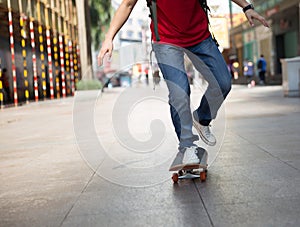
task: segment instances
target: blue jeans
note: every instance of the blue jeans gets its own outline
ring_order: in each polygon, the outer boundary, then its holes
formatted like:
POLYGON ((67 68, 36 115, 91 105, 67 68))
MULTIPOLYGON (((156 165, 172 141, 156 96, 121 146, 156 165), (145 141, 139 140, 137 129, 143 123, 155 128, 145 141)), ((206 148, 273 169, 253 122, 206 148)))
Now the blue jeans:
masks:
POLYGON ((166 44, 153 44, 153 48, 161 71, 166 82, 169 92, 169 102, 172 121, 179 141, 179 151, 183 148, 193 146, 195 140, 198 140, 198 136, 194 135, 192 131, 193 119, 190 106, 190 87, 184 63, 184 53, 188 56, 194 66, 202 75, 208 83, 208 86, 198 108, 193 113, 194 117, 203 125, 209 125, 210 121, 216 118, 218 111, 231 88, 231 76, 223 57, 215 43, 210 37, 198 44, 187 48, 183 48, 166 44))

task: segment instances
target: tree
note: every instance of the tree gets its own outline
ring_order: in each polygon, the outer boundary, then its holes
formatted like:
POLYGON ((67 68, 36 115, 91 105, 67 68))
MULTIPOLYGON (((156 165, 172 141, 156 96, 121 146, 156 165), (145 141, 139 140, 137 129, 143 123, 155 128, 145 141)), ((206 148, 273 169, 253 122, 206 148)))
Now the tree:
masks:
POLYGON ((79 44, 80 48, 80 58, 81 64, 82 78, 85 79, 92 79, 93 77, 92 62, 91 45, 90 26, 90 21, 89 0, 76 0, 77 13, 78 21, 79 44))
POLYGON ((104 39, 104 35, 108 28, 111 20, 111 1, 109 0, 90 0, 90 11, 91 27, 92 43, 95 49, 98 49, 100 45, 102 40, 104 39))
POLYGON ((111 7, 111 0, 75 0, 77 9, 78 20, 79 38, 79 43, 80 47, 81 57, 82 79, 93 79, 92 58, 91 48, 93 43, 94 48, 98 49, 104 37, 104 35, 109 25, 111 17, 110 15, 111 7))

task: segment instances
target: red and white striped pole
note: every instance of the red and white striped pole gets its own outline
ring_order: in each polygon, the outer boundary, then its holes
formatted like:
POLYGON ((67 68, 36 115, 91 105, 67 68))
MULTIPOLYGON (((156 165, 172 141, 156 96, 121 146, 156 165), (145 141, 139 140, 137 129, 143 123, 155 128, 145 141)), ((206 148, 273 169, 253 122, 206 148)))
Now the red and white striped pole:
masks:
POLYGON ((66 88, 65 77, 65 73, 64 56, 64 51, 63 42, 63 38, 60 34, 59 36, 59 41, 60 57, 61 74, 62 90, 62 95, 65 99, 66 95, 66 88))
POLYGON ((71 91, 73 97, 75 92, 75 86, 74 73, 73 54, 73 47, 71 39, 69 42, 69 50, 70 58, 69 56, 70 60, 70 64, 71 78, 71 91))
POLYGON ((40 52, 41 70, 41 80, 42 86, 43 98, 45 99, 47 97, 47 93, 46 76, 45 57, 44 42, 43 33, 43 29, 42 25, 40 25, 38 26, 39 40, 40 52))
POLYGON ((47 46, 48 62, 49 77, 50 91, 50 98, 53 99, 54 99, 54 95, 53 80, 53 72, 52 59, 51 44, 50 31, 48 28, 46 31, 46 40, 47 46))
POLYGON ((18 100, 17 85, 16 69, 15 60, 14 42, 13 31, 13 24, 11 8, 10 0, 8 0, 8 14, 9 26, 10 44, 11 55, 12 63, 12 69, 13 83, 14 101, 15 106, 19 105, 18 104, 18 100))
POLYGON ((70 65, 69 56, 70 58, 68 43, 68 38, 67 40, 66 36, 64 41, 65 41, 64 45, 65 49, 64 51, 65 55, 64 58, 65 56, 65 77, 66 87, 66 91, 67 95, 71 94, 71 88, 70 83, 71 85, 70 72, 70 65))
POLYGON ((59 62, 58 45, 58 41, 56 33, 53 38, 53 42, 54 62, 55 69, 53 70, 54 72, 55 77, 56 91, 56 98, 60 98, 60 94, 61 90, 60 87, 60 83, 59 62))
POLYGON ((34 89, 34 94, 36 103, 39 99, 38 88, 38 84, 37 67, 36 53, 35 46, 34 29, 34 25, 32 20, 30 20, 30 35, 32 51, 32 55, 33 71, 34 89))
POLYGON ((2 68, 1 63, 2 65, 1 59, 0 57, 0 109, 3 109, 4 107, 4 100, 3 89, 3 85, 2 80, 3 82, 2 75, 2 68))
POLYGON ((77 49, 77 45, 78 44, 74 43, 73 57, 74 67, 74 74, 75 88, 76 90, 76 85, 78 81, 78 62, 77 49))
POLYGON ((80 75, 81 69, 80 54, 80 49, 78 43, 76 47, 77 55, 77 60, 78 74, 78 79, 77 77, 78 80, 81 79, 81 73, 80 75))

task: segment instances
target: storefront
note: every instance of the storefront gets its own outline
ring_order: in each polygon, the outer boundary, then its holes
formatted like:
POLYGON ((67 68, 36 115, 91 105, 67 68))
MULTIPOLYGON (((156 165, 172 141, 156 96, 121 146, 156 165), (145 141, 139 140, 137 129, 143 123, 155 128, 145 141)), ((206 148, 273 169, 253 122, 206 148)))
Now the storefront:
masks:
POLYGON ((281 74, 281 66, 280 59, 285 58, 290 58, 295 57, 300 55, 299 32, 299 3, 283 10, 279 10, 278 12, 274 14, 269 17, 273 20, 272 27, 274 39, 273 37, 274 44, 273 42, 273 47, 275 51, 274 57, 275 67, 275 73, 281 74))
POLYGON ((235 49, 235 53, 239 53, 240 48, 242 48, 243 55, 242 57, 238 54, 238 58, 239 62, 248 59, 256 63, 260 55, 263 54, 268 63, 267 73, 266 76, 271 77, 274 82, 281 82, 281 74, 282 72, 280 59, 295 57, 300 55, 299 24, 300 17, 299 14, 300 7, 299 6, 299 0, 291 0, 287 1, 279 0, 257 0, 255 3, 255 9, 268 20, 272 28, 266 28, 256 21, 256 27, 250 27, 248 22, 244 22, 243 24, 233 28, 230 32, 231 40, 234 36, 234 41, 232 44, 231 48, 235 49), (241 33, 243 37, 243 42, 242 47, 237 45, 241 33))
MULTIPOLYGON (((263 55, 267 62, 267 71, 266 76, 273 76, 274 74, 274 56, 275 52, 273 47, 272 44, 273 34, 272 29, 267 28, 261 25, 262 26, 257 26, 255 29, 256 38, 257 48, 258 52, 256 57, 259 58, 261 54, 262 55, 263 55)), ((258 59, 254 59, 256 60, 255 63, 256 63, 258 59)), ((269 21, 270 24, 273 22, 269 21)))

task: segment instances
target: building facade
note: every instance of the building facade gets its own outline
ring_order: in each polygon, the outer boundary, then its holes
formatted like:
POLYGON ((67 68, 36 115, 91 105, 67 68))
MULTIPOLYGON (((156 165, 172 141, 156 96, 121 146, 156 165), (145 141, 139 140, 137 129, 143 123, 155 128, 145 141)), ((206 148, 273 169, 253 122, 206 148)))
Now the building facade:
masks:
MULTIPOLYGON (((108 64, 109 68, 104 69, 107 71, 112 71, 116 72, 121 71, 130 71, 133 76, 137 76, 143 72, 148 67, 150 48, 151 50, 150 41, 151 35, 149 27, 150 27, 149 9, 146 4, 146 1, 138 1, 126 23, 122 27, 116 36, 114 40, 114 51, 112 61, 108 64)), ((116 10, 119 6, 122 0, 112 1, 112 7, 116 10)))
MULTIPOLYGON (((235 50, 234 54, 240 65, 242 67, 243 61, 247 59, 256 63, 260 55, 264 55, 268 63, 267 72, 267 79, 270 83, 275 82, 281 83, 281 66, 280 59, 285 58, 292 58, 300 55, 299 24, 299 15, 300 7, 299 9, 300 0, 255 0, 254 3, 255 9, 269 21, 271 28, 265 28, 257 22, 255 27, 250 27, 247 21, 240 24, 232 28, 230 32, 232 43, 231 47, 235 50)), ((242 77, 242 68, 238 69, 242 77)))
POLYGON ((76 81, 80 78, 80 67, 78 37, 78 26, 76 5, 74 0, 0 0, 0 80, 0 99, 1 105, 12 103, 17 106, 20 103, 26 103, 32 100, 38 101, 47 98, 52 99, 74 95, 76 81))

